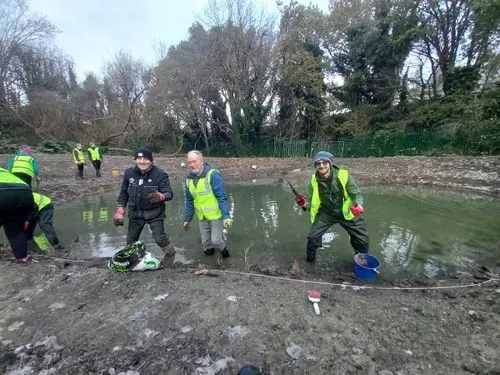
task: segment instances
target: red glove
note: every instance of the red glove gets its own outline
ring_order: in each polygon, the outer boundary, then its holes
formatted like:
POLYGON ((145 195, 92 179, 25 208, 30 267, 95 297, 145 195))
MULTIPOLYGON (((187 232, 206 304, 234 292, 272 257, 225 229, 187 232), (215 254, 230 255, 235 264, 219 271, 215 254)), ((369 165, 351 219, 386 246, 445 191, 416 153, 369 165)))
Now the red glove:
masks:
POLYGON ((307 200, 305 196, 301 194, 300 194, 296 196, 296 202, 299 207, 303 208, 303 209, 307 207, 307 200))
POLYGON ((362 206, 358 204, 355 204, 350 207, 350 210, 355 217, 357 217, 361 215, 364 211, 364 210, 362 206))
POLYGON ((120 226, 124 225, 124 221, 125 211, 123 208, 118 208, 114 216, 113 217, 113 224, 116 226, 120 226))
POLYGON ((159 203, 163 202, 166 198, 164 194, 160 192, 153 192, 149 194, 148 193, 148 198, 149 202, 154 203, 159 203))
POLYGON ((24 231, 26 232, 28 230, 30 223, 31 222, 27 221, 24 223, 24 231))

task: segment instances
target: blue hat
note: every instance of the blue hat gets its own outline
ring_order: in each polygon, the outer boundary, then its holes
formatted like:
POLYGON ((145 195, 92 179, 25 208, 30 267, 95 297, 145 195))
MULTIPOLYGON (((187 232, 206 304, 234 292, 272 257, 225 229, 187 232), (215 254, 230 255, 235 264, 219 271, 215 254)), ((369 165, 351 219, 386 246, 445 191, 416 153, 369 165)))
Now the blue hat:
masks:
POLYGON ((326 151, 319 151, 314 158, 314 163, 318 162, 319 161, 326 161, 331 165, 333 165, 333 162, 334 156, 330 153, 326 151))

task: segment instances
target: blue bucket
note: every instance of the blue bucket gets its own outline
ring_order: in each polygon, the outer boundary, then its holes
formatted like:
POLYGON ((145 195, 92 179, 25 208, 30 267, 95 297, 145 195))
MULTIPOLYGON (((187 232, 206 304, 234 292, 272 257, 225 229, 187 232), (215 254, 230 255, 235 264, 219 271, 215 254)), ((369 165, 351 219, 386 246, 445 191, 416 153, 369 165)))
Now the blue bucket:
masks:
POLYGON ((367 254, 359 253, 354 256, 354 261, 355 263, 354 268, 356 277, 364 281, 369 282, 375 281, 381 265, 380 261, 374 256, 367 254))

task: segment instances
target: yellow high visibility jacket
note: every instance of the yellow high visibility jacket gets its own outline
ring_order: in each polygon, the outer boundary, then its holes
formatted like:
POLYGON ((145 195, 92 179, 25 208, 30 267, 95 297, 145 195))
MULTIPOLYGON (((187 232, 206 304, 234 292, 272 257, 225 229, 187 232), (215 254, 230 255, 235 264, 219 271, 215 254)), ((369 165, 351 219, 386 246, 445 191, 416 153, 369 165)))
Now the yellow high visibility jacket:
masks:
POLYGON ((41 211, 42 209, 46 207, 50 204, 52 203, 52 199, 47 196, 42 195, 35 192, 32 193, 36 206, 38 207, 37 213, 41 211))
POLYGON ((84 164, 85 162, 84 154, 83 151, 76 148, 73 151, 73 158, 75 163, 78 164, 84 164), (75 151, 76 153, 78 155, 75 155, 75 151))
MULTIPOLYGON (((347 181, 349 175, 348 170, 344 169, 339 169, 337 174, 337 178, 342 187, 342 191, 344 192, 342 208, 343 215, 346 220, 353 220, 355 217, 350 210, 350 208, 353 203, 353 201, 348 194, 346 188, 347 181)), ((321 201, 319 196, 319 192, 318 183, 316 179, 316 174, 314 173, 311 179, 312 190, 311 207, 310 209, 311 223, 313 223, 321 205, 321 201)))
POLYGON ((28 155, 17 155, 14 159, 11 170, 9 171, 12 173, 23 173, 33 178, 35 175, 32 162, 34 158, 28 155))
POLYGON ((0 184, 18 184, 26 186, 30 185, 26 184, 23 180, 16 176, 11 173, 5 169, 0 167, 0 184))
POLYGON ((203 220, 203 219, 211 221, 220 219, 222 216, 217 199, 211 187, 210 178, 215 169, 210 169, 207 173, 205 177, 199 179, 196 187, 194 184, 193 179, 186 179, 186 185, 194 199, 193 203, 198 220, 203 220))
POLYGON ((101 160, 101 155, 98 147, 92 148, 90 147, 86 150, 88 151, 90 155, 91 161, 96 161, 101 160))

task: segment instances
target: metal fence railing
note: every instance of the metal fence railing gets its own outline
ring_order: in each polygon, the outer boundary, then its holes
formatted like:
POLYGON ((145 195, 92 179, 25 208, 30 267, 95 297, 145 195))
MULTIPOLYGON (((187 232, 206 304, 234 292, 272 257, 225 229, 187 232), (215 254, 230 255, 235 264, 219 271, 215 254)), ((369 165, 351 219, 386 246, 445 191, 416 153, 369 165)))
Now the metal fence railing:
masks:
POLYGON ((474 134, 474 132, 462 133, 451 133, 437 129, 430 131, 406 132, 396 132, 382 131, 372 134, 351 136, 332 141, 280 140, 259 143, 254 145, 247 145, 241 149, 237 155, 232 146, 213 147, 207 152, 209 156, 276 157, 311 157, 318 151, 325 150, 340 158, 361 157, 421 156, 433 156, 454 154, 459 155, 494 155, 500 153, 500 134, 474 134))

